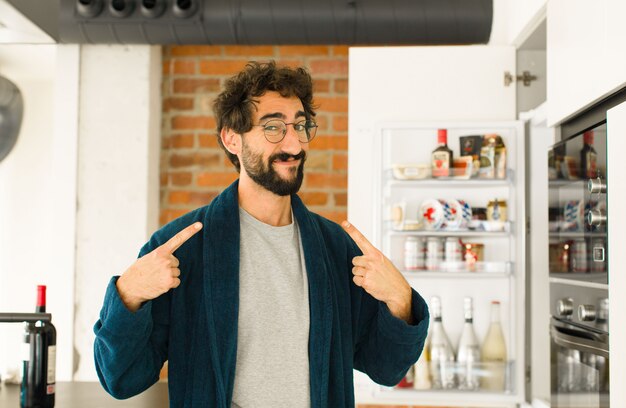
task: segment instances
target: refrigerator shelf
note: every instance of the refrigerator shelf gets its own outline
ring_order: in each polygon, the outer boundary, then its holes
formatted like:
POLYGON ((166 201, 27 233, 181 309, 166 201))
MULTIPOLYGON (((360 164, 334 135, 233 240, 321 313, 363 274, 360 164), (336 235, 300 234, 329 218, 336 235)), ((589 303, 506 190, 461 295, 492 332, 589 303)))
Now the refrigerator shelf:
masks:
POLYGON ((431 178, 412 180, 400 180, 390 177, 387 186, 392 187, 401 187, 405 188, 431 186, 440 188, 453 187, 473 187, 484 187, 491 188, 496 187, 511 186, 512 182, 507 179, 466 179, 444 178, 439 178, 435 179, 431 178))
POLYGON ((509 226, 508 231, 495 232, 491 232, 471 230, 427 230, 405 231, 393 231, 389 232, 389 236, 423 236, 421 237, 430 236, 453 237, 509 237, 511 234, 509 226))
POLYGON ((509 278, 513 274, 510 272, 479 272, 463 271, 459 272, 437 271, 408 271, 404 270, 401 271, 407 280, 412 279, 432 278, 435 279, 472 279, 495 278, 493 279, 502 278, 509 278))

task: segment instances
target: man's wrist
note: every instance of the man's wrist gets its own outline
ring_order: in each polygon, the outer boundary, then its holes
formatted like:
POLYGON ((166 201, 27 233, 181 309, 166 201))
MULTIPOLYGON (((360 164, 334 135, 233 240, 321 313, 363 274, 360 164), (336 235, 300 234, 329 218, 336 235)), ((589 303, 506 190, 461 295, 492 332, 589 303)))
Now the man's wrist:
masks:
POLYGON ((120 298, 129 311, 136 312, 141 306, 143 300, 136 296, 132 295, 127 286, 127 278, 124 273, 117 281, 116 286, 117 290, 120 298))
POLYGON ((395 299, 390 301, 386 302, 387 307, 388 307, 391 314, 395 317, 405 321, 408 324, 413 324, 414 320, 412 314, 412 291, 409 285, 407 292, 403 293, 395 299))

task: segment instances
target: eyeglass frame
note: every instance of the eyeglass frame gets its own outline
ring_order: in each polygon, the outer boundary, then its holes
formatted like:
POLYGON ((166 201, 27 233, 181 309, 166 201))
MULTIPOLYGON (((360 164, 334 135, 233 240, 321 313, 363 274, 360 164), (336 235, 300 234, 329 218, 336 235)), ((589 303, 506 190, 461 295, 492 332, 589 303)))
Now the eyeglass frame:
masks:
POLYGON ((309 143, 315 138, 318 126, 316 122, 310 119, 306 119, 296 122, 292 122, 288 123, 280 119, 270 119, 264 124, 252 125, 252 127, 262 127, 264 136, 268 142, 273 144, 277 144, 283 141, 286 136, 287 130, 287 125, 292 125, 294 128, 294 130, 298 136, 299 143, 309 143), (280 122, 285 126, 282 130, 282 136, 279 140, 275 141, 270 140, 267 135, 265 127, 271 122, 280 122), (299 132, 295 129, 295 125, 301 124, 306 122, 310 122, 315 125, 307 129, 305 125, 305 134, 310 134, 310 129, 315 129, 312 137, 305 141, 301 140, 299 132))

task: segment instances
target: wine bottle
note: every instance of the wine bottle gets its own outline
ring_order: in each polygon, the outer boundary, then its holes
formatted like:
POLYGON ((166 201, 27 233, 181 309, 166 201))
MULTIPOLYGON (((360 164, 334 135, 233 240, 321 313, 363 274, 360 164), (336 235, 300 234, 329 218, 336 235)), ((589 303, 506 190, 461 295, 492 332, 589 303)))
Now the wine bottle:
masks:
POLYGON ((593 146, 594 140, 594 131, 586 131, 583 135, 583 141, 584 145, 580 152, 580 174, 583 179, 590 179, 598 177, 597 170, 597 154, 593 146))
POLYGON ((431 153, 432 167, 432 178, 443 177, 447 177, 452 176, 453 160, 453 152, 447 145, 447 129, 438 129, 438 147, 431 153))
POLYGON ((478 365, 480 361, 480 353, 479 344, 475 332, 473 324, 473 302, 471 297, 464 297, 464 307, 465 321, 458 348, 457 355, 457 360, 459 372, 458 377, 459 389, 468 390, 477 390, 480 385, 478 374, 478 365))
POLYGON ((431 334, 431 340, 430 355, 431 359, 430 366, 432 386, 433 389, 451 389, 456 387, 456 381, 454 369, 455 355, 448 337, 444 329, 442 322, 441 303, 440 298, 435 296, 431 300, 431 308, 434 321, 431 334))
POLYGON ((421 390, 426 390, 431 389, 432 385, 431 381, 429 363, 430 365, 430 335, 426 340, 423 351, 418 360, 414 366, 414 376, 415 376, 413 384, 414 389, 421 390))
POLYGON ((504 391, 506 382, 505 376, 506 370, 507 354, 505 342, 500 320, 500 301, 492 301, 491 306, 491 322, 481 350, 482 360, 484 371, 484 375, 481 380, 481 388, 486 390, 497 391, 504 391))
MULTIPOLYGON (((25 408, 54 408, 55 400, 56 350, 56 330, 52 322, 37 321, 36 323, 25 323, 24 341, 23 372, 20 396, 20 407, 25 408)), ((46 286, 39 285, 37 289, 37 296, 36 313, 46 313, 46 286)))

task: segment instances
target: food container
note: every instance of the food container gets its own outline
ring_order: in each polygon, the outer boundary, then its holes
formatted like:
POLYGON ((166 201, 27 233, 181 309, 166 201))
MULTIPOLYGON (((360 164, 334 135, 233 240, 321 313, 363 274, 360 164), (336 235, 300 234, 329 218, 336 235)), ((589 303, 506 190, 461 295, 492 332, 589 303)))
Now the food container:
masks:
POLYGON ((484 244, 480 243, 471 243, 467 242, 463 243, 464 249, 463 259, 468 269, 468 270, 472 271, 476 270, 476 262, 484 262, 484 244))
POLYGON ((431 170, 430 165, 426 164, 395 164, 392 166, 393 170, 393 175, 395 179, 402 180, 413 180, 424 179, 429 178, 431 174, 431 170))
POLYGON ((467 179, 471 178, 473 171, 473 160, 472 156, 461 156, 461 157, 453 159, 453 163, 452 174, 453 178, 458 179, 467 179))
POLYGON ((506 222, 507 220, 507 204, 505 200, 494 199, 488 202, 486 215, 487 221, 491 221, 506 222))

